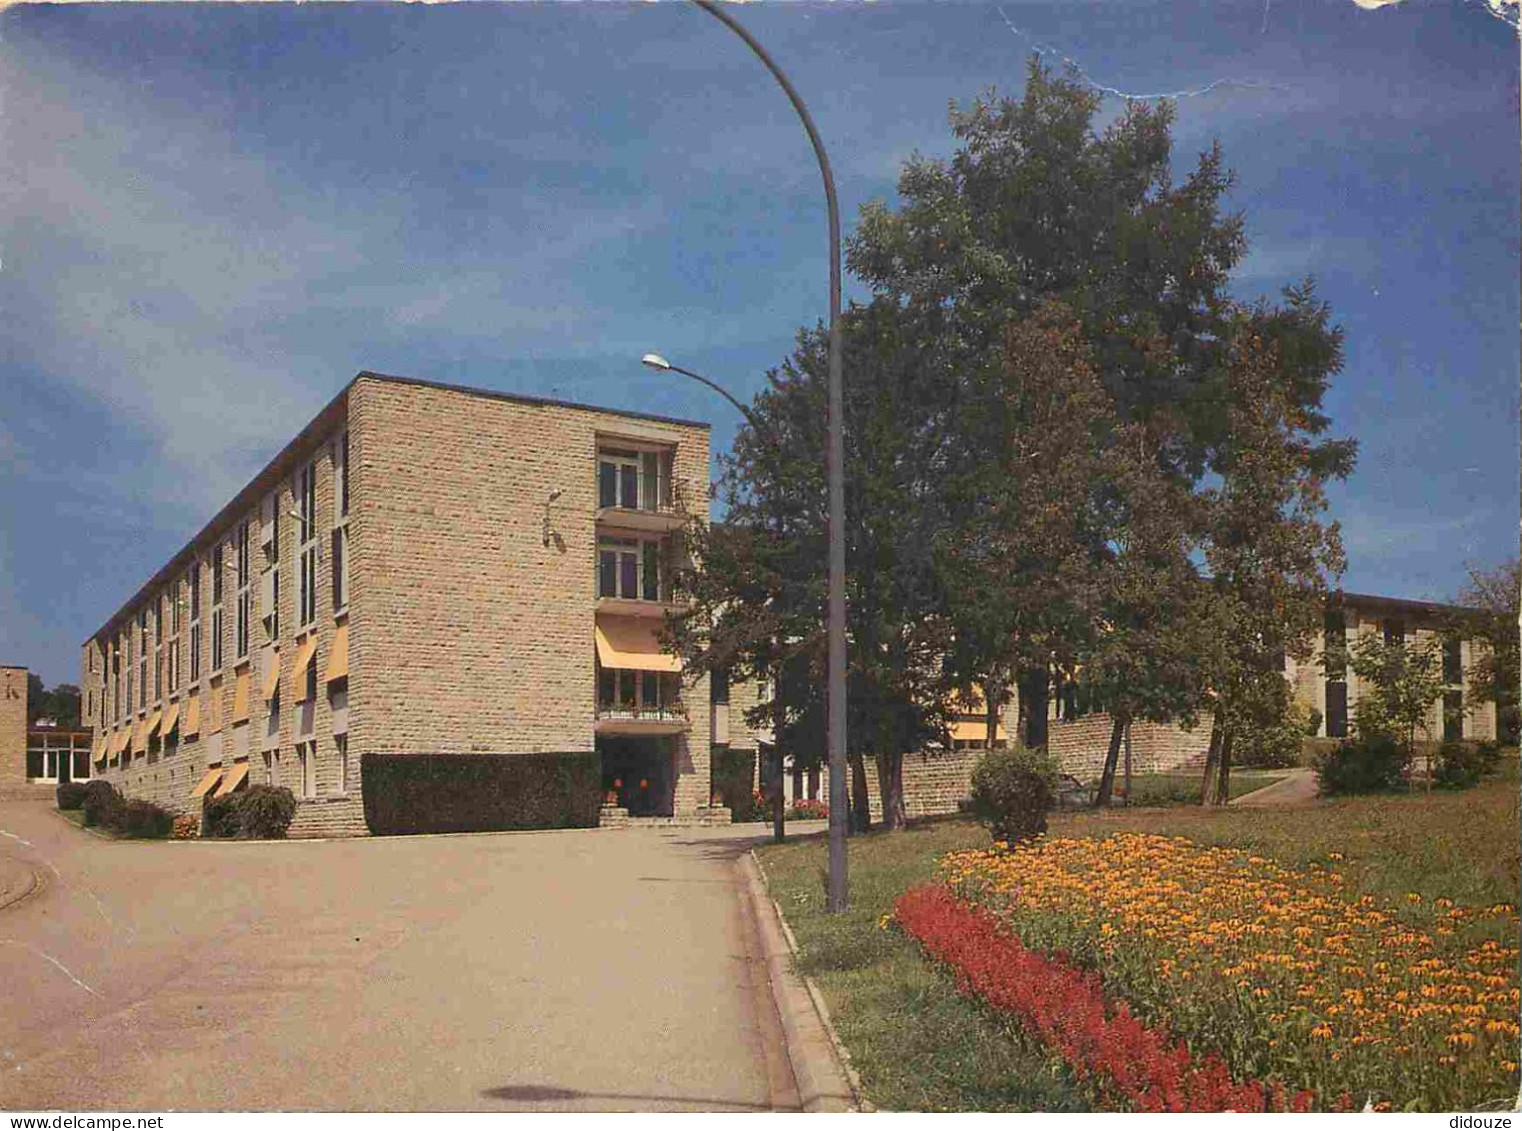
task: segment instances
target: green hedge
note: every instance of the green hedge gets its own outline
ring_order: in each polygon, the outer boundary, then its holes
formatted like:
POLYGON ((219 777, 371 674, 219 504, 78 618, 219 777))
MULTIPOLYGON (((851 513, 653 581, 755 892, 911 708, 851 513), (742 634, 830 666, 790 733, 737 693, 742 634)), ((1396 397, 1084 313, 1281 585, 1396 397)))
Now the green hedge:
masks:
POLYGON ((363 754, 361 760, 362 792, 367 827, 375 835, 515 830, 597 826, 603 795, 600 754, 594 753, 545 753, 517 754, 363 754))
POLYGON ((714 746, 711 751, 711 767, 712 793, 718 796, 722 805, 732 810, 735 820, 766 819, 768 814, 755 814, 754 796, 756 791, 756 752, 747 750, 739 750, 724 746, 714 746))
POLYGON ((297 803, 291 790, 285 787, 254 785, 208 801, 203 810, 202 832, 204 836, 214 838, 260 839, 283 839, 296 811, 297 803))

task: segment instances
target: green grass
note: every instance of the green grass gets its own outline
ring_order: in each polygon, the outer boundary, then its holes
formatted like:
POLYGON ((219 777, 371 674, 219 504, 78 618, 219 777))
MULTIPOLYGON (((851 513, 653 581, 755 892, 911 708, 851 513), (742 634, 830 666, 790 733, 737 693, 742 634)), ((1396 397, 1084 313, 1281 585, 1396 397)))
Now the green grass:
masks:
MULTIPOLYGON (((1148 807, 1178 805, 1198 805, 1201 797, 1201 773, 1186 774, 1154 774, 1132 775, 1130 804, 1134 807, 1148 807)), ((1233 768, 1229 783, 1229 797, 1234 798, 1256 790, 1282 778, 1289 771, 1241 770, 1233 768)), ((1117 793, 1122 782, 1117 778, 1117 793)))
MULTIPOLYGON (((871 834, 849 842, 851 910, 837 917, 824 913, 825 842, 820 835, 758 850, 771 890, 799 942, 801 969, 818 983, 872 1104, 891 1110, 1090 1110, 1094 1106, 1084 1089, 1056 1067, 1045 1052, 981 1007, 957 996, 949 977, 922 959, 916 947, 897 931, 879 929, 878 922, 902 891, 933 876, 937 858, 951 850, 988 845, 988 832, 967 819, 928 821, 896 834, 871 834)), ((1421 893, 1424 907, 1406 913, 1420 917, 1438 895, 1468 904, 1516 903, 1519 883, 1519 806, 1516 762, 1511 761, 1502 775, 1464 792, 1354 798, 1283 810, 1168 808, 1054 813, 1049 831, 1052 836, 1103 836, 1126 830, 1185 836, 1199 843, 1239 845, 1296 865, 1323 862, 1335 851, 1349 890, 1371 892, 1404 904, 1407 892, 1421 893)))

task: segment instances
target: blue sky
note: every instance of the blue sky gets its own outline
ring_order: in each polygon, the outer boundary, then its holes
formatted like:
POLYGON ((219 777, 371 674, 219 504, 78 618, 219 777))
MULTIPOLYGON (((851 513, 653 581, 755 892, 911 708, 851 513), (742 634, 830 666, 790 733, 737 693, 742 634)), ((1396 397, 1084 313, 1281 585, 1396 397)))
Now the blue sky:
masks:
MULTIPOLYGON (((361 368, 711 420, 717 449, 733 436, 734 411, 698 385, 642 371, 637 358, 654 349, 749 396, 790 349, 796 329, 825 314, 827 263, 822 195, 806 139, 783 95, 733 34, 689 4, 13 6, 0 14, 0 312, 0 661, 28 664, 50 683, 77 679, 78 645, 361 368)), ((1481 0, 1408 0, 1369 11, 1350 0, 1011 1, 1005 3, 764 4, 736 12, 787 69, 813 111, 837 172, 848 231, 863 201, 894 197, 898 168, 909 153, 949 154, 946 106, 992 85, 1017 95, 1031 50, 1073 59, 1096 84, 1135 94, 1194 91, 1178 99, 1175 171, 1217 137, 1240 180, 1230 203, 1247 214, 1252 250, 1234 285, 1246 297, 1312 274, 1347 334, 1347 367, 1327 398, 1336 429, 1361 441, 1359 470, 1333 497, 1350 556, 1346 588, 1416 598, 1451 597, 1469 561, 1490 566, 1518 552, 1519 445, 1518 38, 1481 0)))

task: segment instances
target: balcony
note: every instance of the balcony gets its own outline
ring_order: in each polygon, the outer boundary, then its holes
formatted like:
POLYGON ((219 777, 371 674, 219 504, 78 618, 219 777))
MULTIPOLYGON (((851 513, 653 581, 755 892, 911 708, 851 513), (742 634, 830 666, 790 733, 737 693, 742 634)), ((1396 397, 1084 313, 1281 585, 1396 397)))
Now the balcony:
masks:
POLYGON ((649 600, 613 597, 599 597, 596 602, 595 609, 596 614, 662 619, 667 612, 677 614, 689 607, 686 603, 676 602, 668 600, 649 600))
POLYGON ((677 735, 689 731, 691 724, 684 707, 679 704, 659 706, 637 706, 631 703, 598 703, 594 725, 594 733, 639 736, 677 735))
POLYGON ((686 524, 688 515, 673 502, 656 507, 601 506, 596 513, 596 521, 600 529, 666 534, 679 529, 686 524))

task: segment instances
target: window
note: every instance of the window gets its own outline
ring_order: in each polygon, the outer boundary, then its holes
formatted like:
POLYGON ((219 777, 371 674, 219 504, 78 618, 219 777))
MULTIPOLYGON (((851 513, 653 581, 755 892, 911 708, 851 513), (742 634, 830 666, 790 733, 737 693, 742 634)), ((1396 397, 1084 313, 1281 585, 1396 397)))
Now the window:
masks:
POLYGON ((728 704, 730 700, 729 675, 728 669, 720 668, 710 672, 710 703, 722 705, 728 704))
POLYGON ((348 512, 348 433, 344 432, 335 446, 333 460, 336 496, 338 501, 337 514, 331 536, 331 562, 332 606, 335 616, 346 610, 349 591, 348 512))
POLYGON ((1443 693, 1443 737, 1445 741, 1463 739, 1464 727, 1463 692, 1459 690, 1450 690, 1443 693))
POLYGON ((300 774, 301 794, 302 798, 312 798, 316 796, 316 773, 314 744, 309 742, 296 744, 300 774))
POLYGON ((261 575, 260 617, 265 627, 268 641, 272 642, 278 639, 280 630, 279 617, 280 577, 279 569, 280 535, 280 493, 277 489, 266 497, 263 506, 263 518, 261 538, 264 557, 264 568, 261 575))
POLYGON ((117 640, 113 639, 111 643, 111 654, 110 661, 113 681, 112 696, 114 714, 115 720, 120 721, 122 714, 122 682, 121 659, 117 640))
POLYGON ((224 544, 218 544, 214 549, 211 561, 212 591, 211 634, 211 670, 214 674, 222 669, 224 660, 224 544))
POLYGON ((1326 682, 1326 736, 1334 738, 1347 738, 1348 709, 1347 694, 1347 684, 1340 680, 1326 682))
POLYGON ((201 641, 200 626, 200 580, 201 566, 196 562, 189 574, 189 631, 190 635, 189 658, 189 680, 193 683, 200 679, 201 641))
POLYGON ((262 756, 265 770, 266 784, 276 787, 279 783, 278 750, 264 751, 262 756))
POLYGON ((155 601, 154 656, 154 702, 161 700, 163 695, 164 669, 165 603, 161 594, 155 601))
POLYGON ((247 656, 249 648, 249 623, 251 608, 249 534, 249 523, 245 521, 239 525, 235 551, 237 591, 235 657, 241 659, 247 656))
POLYGON ((349 788, 347 734, 335 736, 334 740, 337 759, 337 791, 346 794, 349 788))
POLYGON ((598 713, 661 714, 667 709, 675 707, 677 697, 659 673, 603 668, 598 668, 598 713))
POLYGON ((1346 623, 1342 610, 1329 610, 1324 617, 1323 635, 1324 639, 1323 653, 1326 678, 1330 680, 1343 680, 1346 670, 1346 623))
POLYGON ((138 687, 139 693, 138 710, 146 710, 148 682, 148 654, 147 609, 145 608, 139 611, 138 621, 137 652, 139 665, 138 674, 138 687))
POLYGON ((1449 636, 1443 640, 1443 681, 1448 684, 1463 684, 1462 639, 1456 636, 1449 636))
POLYGON ((662 600, 664 596, 661 544, 654 540, 604 538, 599 540, 598 596, 650 600, 662 600))
POLYGON ((303 467, 298 477, 297 490, 300 518, 298 530, 300 545, 299 602, 298 629, 304 629, 315 623, 317 605, 316 588, 317 529, 316 524, 316 483, 315 462, 303 467))
POLYGON ((604 449, 599 455, 598 481, 599 485, 599 506, 649 510, 670 508, 670 472, 671 454, 667 452, 604 449))
POLYGON ((126 653, 125 706, 125 714, 130 716, 134 699, 133 673, 134 667, 132 648, 132 637, 130 623, 126 633, 126 653))
POLYGON ((171 695, 178 690, 180 669, 181 619, 181 582, 177 580, 171 585, 168 663, 168 685, 171 695))
POLYGON ((1405 636, 1405 624, 1398 618, 1387 618, 1383 625, 1383 632, 1384 640, 1387 645, 1403 645, 1405 636))

